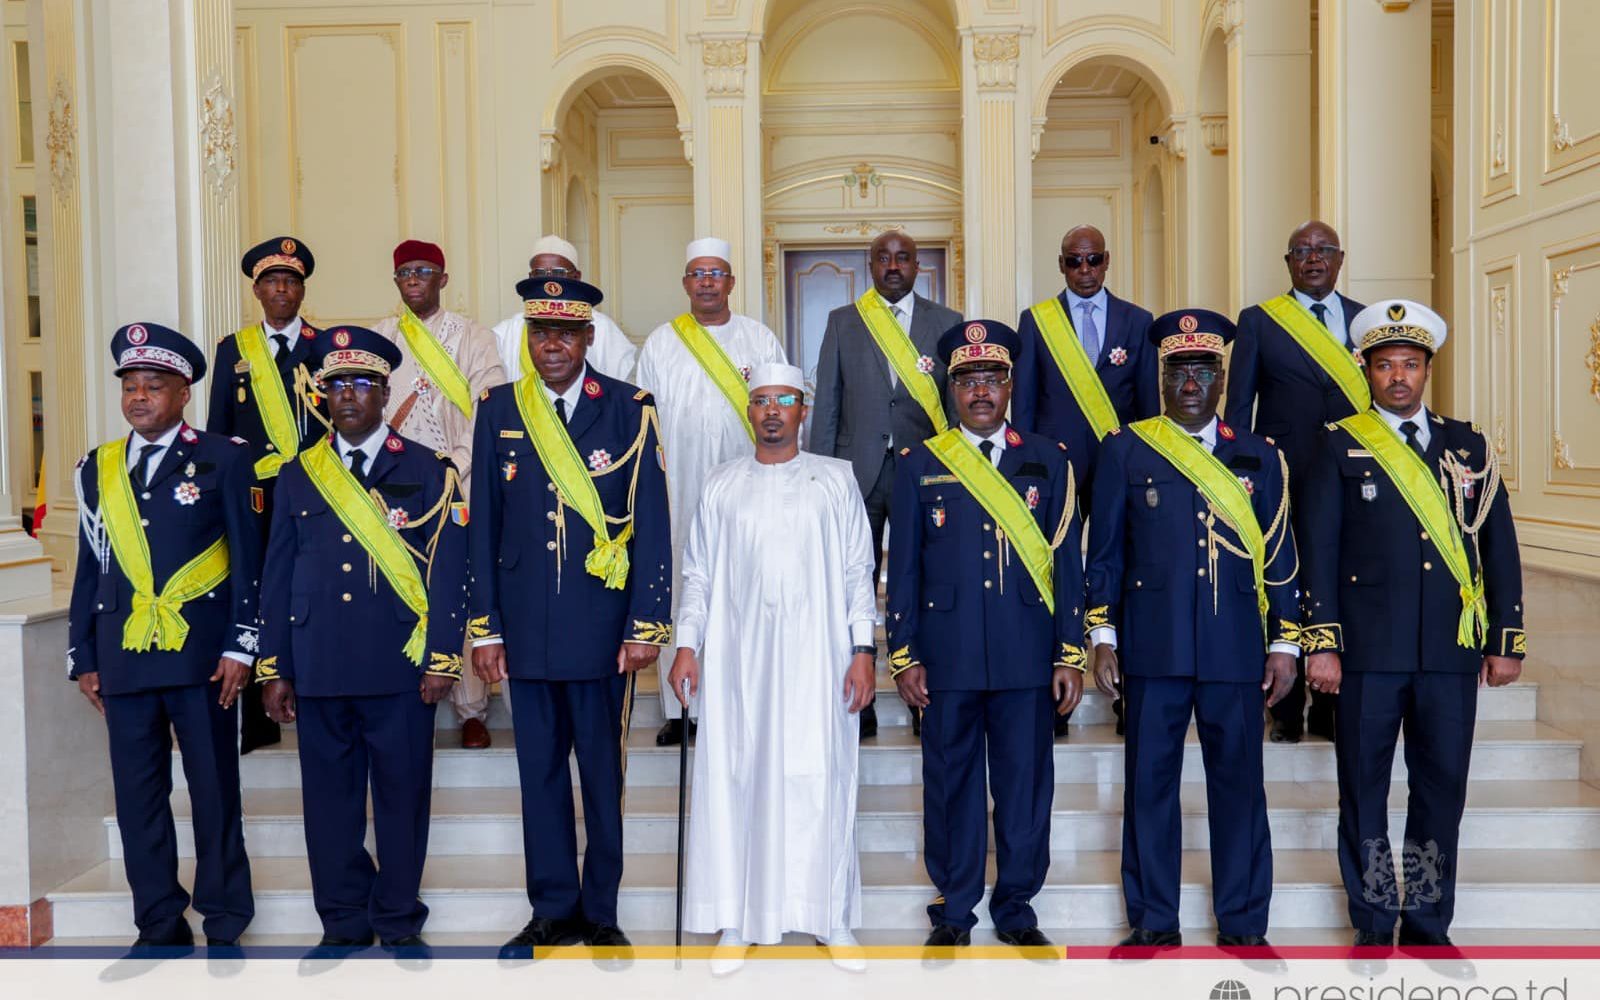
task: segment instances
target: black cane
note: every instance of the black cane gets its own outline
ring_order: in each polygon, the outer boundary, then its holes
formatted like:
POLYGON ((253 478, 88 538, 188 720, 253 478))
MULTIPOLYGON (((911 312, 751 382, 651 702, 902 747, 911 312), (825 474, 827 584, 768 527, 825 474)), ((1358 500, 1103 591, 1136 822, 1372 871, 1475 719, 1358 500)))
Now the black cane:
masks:
POLYGON ((688 678, 682 683, 681 731, 679 773, 676 904, 675 949, 675 969, 682 969, 682 950, 684 898, 686 794, 689 737, 688 694, 688 678))

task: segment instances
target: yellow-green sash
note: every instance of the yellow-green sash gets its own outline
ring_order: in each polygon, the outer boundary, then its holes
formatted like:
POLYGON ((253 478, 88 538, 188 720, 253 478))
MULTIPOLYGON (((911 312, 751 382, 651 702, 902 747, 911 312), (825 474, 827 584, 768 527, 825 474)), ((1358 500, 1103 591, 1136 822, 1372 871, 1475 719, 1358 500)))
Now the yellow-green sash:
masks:
POLYGON ((1343 392, 1358 414, 1371 407, 1370 390, 1364 373, 1350 352, 1336 339, 1329 329, 1306 309, 1292 293, 1287 293, 1261 303, 1262 308, 1332 379, 1343 392))
POLYGON ((1093 360, 1089 358, 1059 298, 1052 297, 1033 305, 1032 310, 1044 340, 1068 387, 1091 426, 1098 441, 1120 426, 1115 409, 1095 368, 1093 360))
POLYGON ((190 628, 181 613, 184 603, 210 591, 227 579, 229 568, 229 551, 223 535, 171 575, 158 595, 155 590, 150 550, 126 468, 126 439, 120 439, 100 446, 96 458, 102 520, 116 559, 134 590, 130 613, 123 627, 122 649, 145 652, 153 644, 161 651, 176 651, 182 649, 190 628))
POLYGON ((1394 484, 1441 554, 1459 587, 1463 607, 1458 624, 1458 644, 1469 649, 1480 648, 1487 624, 1487 611, 1482 574, 1473 572, 1459 527, 1440 484, 1421 457, 1390 428, 1386 421, 1368 409, 1338 421, 1376 460, 1394 484))
POLYGON ((958 428, 953 428, 925 441, 931 452, 961 483, 993 518, 1016 550, 1048 609, 1054 615, 1055 605, 1053 586, 1053 550, 1023 498, 990 461, 969 442, 958 428))
POLYGON ((403 302, 398 319, 399 328, 413 357, 432 382, 439 387, 449 401, 467 418, 471 420, 473 403, 470 386, 467 379, 442 345, 403 302))
POLYGON ((868 289, 854 304, 878 347, 883 353, 899 379, 928 416, 936 434, 945 432, 949 427, 937 385, 933 378, 918 367, 920 355, 907 333, 893 316, 884 299, 873 289, 868 289))
POLYGON ((624 589, 628 575, 629 559, 626 545, 634 530, 631 520, 615 540, 610 537, 604 508, 597 489, 564 424, 557 416, 548 398, 536 369, 531 368, 516 384, 514 394, 520 414, 546 472, 557 489, 561 502, 574 508, 594 532, 594 545, 585 560, 585 570, 601 580, 608 589, 624 589))
POLYGON ((688 312, 672 320, 672 326, 684 345, 728 401, 754 443, 756 437, 748 416, 749 387, 744 377, 715 338, 688 312))
POLYGON ((254 464, 258 480, 272 478, 278 474, 282 464, 295 455, 299 446, 298 428, 284 384, 267 343, 267 339, 260 323, 238 330, 235 336, 242 357, 249 365, 250 379, 256 402, 267 436, 275 450, 264 455, 254 464))
POLYGON ((425 584, 412 554, 371 495, 364 490, 337 455, 328 438, 323 438, 300 455, 300 461, 311 483, 373 560, 396 593, 411 611, 418 616, 418 621, 403 650, 409 660, 420 667, 426 647, 428 616, 428 598, 425 584))
POLYGON ((1265 539, 1248 494, 1236 475, 1201 444, 1164 415, 1131 423, 1128 428, 1165 458, 1200 491, 1220 519, 1232 529, 1249 555, 1264 630, 1268 606, 1265 577, 1265 539))

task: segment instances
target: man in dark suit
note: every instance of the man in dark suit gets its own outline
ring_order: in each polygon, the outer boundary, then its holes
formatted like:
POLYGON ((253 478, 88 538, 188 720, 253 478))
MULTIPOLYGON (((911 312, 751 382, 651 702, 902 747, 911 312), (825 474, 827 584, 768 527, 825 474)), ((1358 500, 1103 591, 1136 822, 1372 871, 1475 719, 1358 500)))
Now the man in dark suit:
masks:
POLYGON ((268 714, 279 723, 297 722, 307 850, 313 897, 325 934, 314 955, 334 956, 378 941, 402 955, 426 953, 421 931, 429 910, 418 898, 428 843, 436 704, 446 698, 461 673, 467 596, 466 510, 449 457, 396 434, 381 419, 389 396, 388 376, 401 359, 400 347, 373 330, 339 326, 317 339, 312 359, 332 414, 335 431, 282 466, 262 581, 262 655, 256 673, 268 714), (370 786, 377 865, 364 847, 370 786))
POLYGON ((1339 864, 1358 946, 1392 948, 1397 921, 1400 945, 1446 946, 1454 907, 1459 828, 1465 801, 1479 685, 1501 686, 1518 680, 1526 651, 1519 550, 1510 506, 1493 452, 1477 426, 1429 413, 1422 403, 1433 355, 1447 338, 1443 319, 1416 302, 1389 299, 1355 315, 1352 328, 1364 356, 1374 407, 1329 426, 1312 466, 1301 513, 1304 625, 1301 636, 1313 688, 1338 697, 1339 864), (1397 737, 1404 729, 1409 798, 1400 859, 1388 838, 1390 777, 1397 737), (1404 899, 1395 875, 1404 864, 1404 899))
MULTIPOLYGON (((913 446, 951 426, 953 413, 946 395, 946 366, 937 358, 939 336, 962 320, 960 314, 913 292, 919 269, 916 244, 908 234, 892 230, 875 238, 868 253, 874 286, 855 303, 831 311, 820 350, 808 451, 850 461, 866 505, 874 555, 874 590, 881 562, 884 527, 891 508, 897 449, 913 446)), ((870 704, 861 713, 861 738, 876 736, 878 717, 870 704)), ((913 712, 914 723, 920 730, 920 716, 913 712)))
POLYGON ((672 551, 666 483, 653 400, 648 392, 595 371, 586 362, 600 290, 577 279, 529 278, 516 285, 524 300, 528 351, 535 368, 516 383, 486 389, 476 411, 472 494, 475 510, 469 533, 473 584, 468 628, 474 669, 485 683, 509 682, 521 789, 526 882, 533 919, 501 951, 506 958, 527 957, 547 947, 583 942, 595 947, 626 948, 630 943, 618 924, 617 900, 624 860, 622 807, 628 722, 637 670, 652 666, 671 637, 672 551), (576 750, 587 842, 580 876, 569 759, 576 750))
POLYGON ((1149 335, 1160 350, 1165 415, 1133 423, 1106 439, 1100 454, 1090 532, 1086 623, 1090 630, 1097 688, 1124 696, 1127 722, 1122 871, 1130 934, 1122 943, 1130 948, 1178 946, 1182 819, 1179 793, 1186 735, 1194 719, 1204 762, 1211 839, 1212 899, 1219 947, 1264 947, 1272 887, 1272 856, 1265 795, 1261 727, 1263 705, 1284 696, 1293 680, 1298 622, 1294 576, 1295 554, 1280 453, 1266 441, 1216 419, 1223 388, 1223 355, 1234 325, 1218 313, 1196 309, 1169 313, 1155 320, 1149 335))
MULTIPOLYGON (((305 294, 305 280, 312 275, 316 261, 308 246, 292 236, 275 237, 249 248, 241 259, 241 271, 252 280, 252 290, 262 309, 263 321, 221 339, 215 351, 206 430, 244 439, 248 444, 257 479, 251 490, 251 502, 259 516, 263 546, 271 520, 273 493, 279 466, 296 452, 311 445, 327 429, 326 406, 316 400, 308 366, 318 332, 298 316, 305 294)), ((242 752, 280 741, 279 729, 262 711, 259 686, 247 687, 243 702, 242 752)))
POLYGON ((1017 335, 1003 323, 985 320, 955 325, 938 342, 947 367, 959 425, 900 453, 893 496, 895 529, 890 538, 888 627, 891 670, 903 701, 924 713, 922 770, 927 871, 940 897, 927 908, 932 926, 927 948, 967 946, 985 883, 989 795, 992 791, 997 873, 988 908, 999 938, 1006 945, 1048 947, 1031 904, 1049 868, 1049 830, 1054 781, 1051 717, 1072 710, 1081 698, 1083 677, 1081 529, 1065 446, 1041 436, 1019 432, 1005 421, 1017 335))
POLYGON ((193 936, 184 914, 192 899, 178 883, 176 833, 170 804, 172 735, 175 731, 188 784, 196 849, 193 904, 203 918, 208 947, 233 947, 255 912, 242 828, 235 698, 247 683, 257 644, 257 598, 261 559, 260 536, 248 496, 254 477, 244 442, 192 429, 181 417, 192 386, 206 371, 204 355, 185 335, 149 322, 122 327, 112 340, 122 411, 134 433, 96 448, 79 463, 80 536, 69 618, 68 672, 107 722, 117 816, 138 936, 135 947, 188 948, 193 936))
MULTIPOLYGON (((1348 325, 1363 306, 1334 290, 1345 257, 1336 232, 1325 223, 1313 220, 1300 225, 1289 238, 1285 259, 1292 291, 1242 310, 1229 367, 1229 388, 1225 413, 1228 424, 1249 429, 1278 445, 1288 462, 1290 495, 1295 509, 1303 504, 1305 479, 1324 424, 1366 409, 1369 402, 1365 379, 1353 357, 1348 325)), ((1277 742, 1299 742, 1307 725, 1304 668, 1301 664, 1293 691, 1273 708, 1272 739, 1277 742)), ((1335 738, 1334 699, 1313 697, 1309 715, 1309 731, 1330 740, 1335 738)))
MULTIPOLYGON (((1159 415, 1161 408, 1155 348, 1146 337, 1153 318, 1148 311, 1111 294, 1103 285, 1112 258, 1101 231, 1086 224, 1071 229, 1063 236, 1058 264, 1067 286, 1055 297, 1024 310, 1017 329, 1023 343, 1017 365, 1011 420, 1021 430, 1034 431, 1064 443, 1075 474, 1084 516, 1089 516, 1095 460, 1101 440, 1116 426, 1159 415)), ((1055 719, 1055 736, 1067 736, 1071 713, 1055 719)), ((1120 700, 1113 703, 1119 736, 1124 727, 1120 700)))

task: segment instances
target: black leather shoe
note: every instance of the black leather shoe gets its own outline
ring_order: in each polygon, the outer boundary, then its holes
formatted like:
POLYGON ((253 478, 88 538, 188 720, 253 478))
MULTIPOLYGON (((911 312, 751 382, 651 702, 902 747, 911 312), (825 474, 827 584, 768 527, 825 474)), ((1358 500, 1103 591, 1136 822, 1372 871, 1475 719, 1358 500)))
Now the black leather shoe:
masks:
POLYGON ((878 734, 879 727, 877 713, 873 704, 868 704, 859 714, 859 739, 866 739, 875 738, 878 734))
POLYGON ((159 936, 141 934, 133 944, 133 948, 161 948, 168 949, 192 947, 194 940, 193 931, 187 923, 179 922, 168 934, 159 936))
MULTIPOLYGON (((683 723, 681 719, 671 719, 666 722, 658 732, 655 741, 657 746, 676 746, 681 744, 683 740, 683 723)), ((697 732, 697 724, 694 720, 690 720, 688 730, 690 738, 694 737, 697 732)))
POLYGON ((314 976, 331 970, 358 951, 368 948, 373 944, 373 938, 370 934, 363 938, 356 938, 325 934, 319 943, 302 957, 299 966, 299 976, 314 976))
POLYGON ((631 967, 634 954, 631 942, 623 931, 615 925, 597 925, 590 926, 586 942, 594 951, 592 958, 593 964, 602 971, 615 972, 623 971, 631 967))
POLYGON ((997 930, 996 935, 1001 943, 1015 947, 1036 948, 1048 948, 1053 947, 1053 943, 1036 926, 1013 931, 997 930))
POLYGON ((529 921, 521 931, 502 946, 499 953, 500 959, 531 959, 535 957, 535 950, 584 943, 587 930, 575 920, 558 920, 536 916, 529 921))
POLYGON ((431 949, 420 934, 412 934, 381 942, 383 949, 393 954, 397 965, 408 971, 423 972, 431 967, 432 955, 431 949))
POLYGON ((1275 743, 1285 743, 1296 744, 1302 741, 1303 735, 1303 725, 1293 722, 1274 719, 1271 724, 1270 733, 1270 740, 1275 743))
POLYGON ((1379 947, 1384 948, 1392 948, 1394 943, 1394 936, 1392 931, 1384 932, 1357 930, 1354 937, 1354 947, 1361 948, 1379 947))
POLYGON ((1332 709, 1325 711, 1321 710, 1323 701, 1330 697, 1322 694, 1309 710, 1306 730, 1310 735, 1325 739, 1332 743, 1336 741, 1335 715, 1332 709))
POLYGON ((590 931, 586 942, 590 947, 625 948, 631 947, 631 942, 624 932, 618 927, 613 925, 594 925, 590 931))
POLYGON ((920 737, 922 730, 922 710, 911 706, 910 711, 913 737, 920 737))
POLYGON ((1399 931, 1398 944, 1402 947, 1454 947, 1447 934, 1432 934, 1413 931, 1402 924, 1399 931))
POLYGON ((1142 928, 1133 928, 1130 934, 1119 943, 1118 948, 1166 948, 1182 946, 1182 936, 1180 931, 1154 931, 1142 928))
POLYGON ((209 936, 206 937, 206 948, 238 948, 239 946, 237 939, 226 939, 209 936))
POLYGON ((1217 946, 1222 948, 1237 947, 1264 948, 1270 946, 1264 935, 1232 935, 1219 933, 1216 940, 1217 946))
POLYGON ((931 932, 925 941, 924 948, 940 948, 961 947, 970 945, 970 931, 958 929, 950 925, 937 925, 931 932))
POLYGON ((370 947, 375 939, 370 935, 364 938, 351 938, 325 934, 316 947, 320 949, 352 949, 370 947))
POLYGON ((1069 736, 1069 725, 1071 712, 1064 716, 1060 715, 1054 716, 1053 723, 1053 736, 1060 738, 1065 738, 1069 736))
POLYGON ((420 934, 411 934, 399 938, 383 941, 381 946, 386 950, 392 950, 412 948, 428 948, 426 942, 420 934))

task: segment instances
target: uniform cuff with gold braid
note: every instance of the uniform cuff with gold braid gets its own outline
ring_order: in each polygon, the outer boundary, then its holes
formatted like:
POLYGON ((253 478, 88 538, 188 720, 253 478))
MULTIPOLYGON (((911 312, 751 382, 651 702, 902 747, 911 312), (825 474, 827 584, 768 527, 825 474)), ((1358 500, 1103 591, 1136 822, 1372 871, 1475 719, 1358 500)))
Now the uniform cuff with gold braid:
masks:
POLYGON ((624 641, 665 647, 671 644, 673 637, 673 627, 669 622, 649 620, 633 619, 630 632, 624 641))
POLYGON ((1110 605, 1101 605, 1094 607, 1088 608, 1085 613, 1083 622, 1086 641, 1092 630, 1097 628, 1112 627, 1110 619, 1110 605))
POLYGON ((492 638, 499 638, 498 633, 492 632, 489 614, 469 618, 466 627, 466 639, 471 640, 476 640, 492 638))
POLYGON ((1499 629, 1498 655, 1519 658, 1525 657, 1527 650, 1527 642, 1525 630, 1519 628, 1506 627, 1499 629))
POLYGON ((1343 652, 1342 625, 1338 623, 1324 624, 1303 626, 1300 630, 1298 640, 1303 653, 1307 655, 1320 652, 1343 652))
POLYGON ((448 677, 459 680, 463 674, 464 663, 462 653, 447 653, 435 651, 430 654, 429 663, 424 673, 429 676, 448 677))
POLYGON ((1286 619, 1278 618, 1276 633, 1269 639, 1269 643, 1278 642, 1301 644, 1303 629, 1298 623, 1286 619))
POLYGON ((278 656, 259 658, 255 666, 254 678, 257 683, 264 683, 281 677, 277 666, 278 656))
POLYGON ((1060 644, 1061 650, 1059 655, 1053 666, 1058 668, 1065 667, 1074 669, 1082 673, 1086 673, 1088 668, 1087 658, 1083 648, 1064 642, 1060 644))
POLYGON ((888 659, 890 667, 891 678, 898 677, 898 675, 913 667, 922 665, 912 655, 908 644, 891 652, 888 659))

